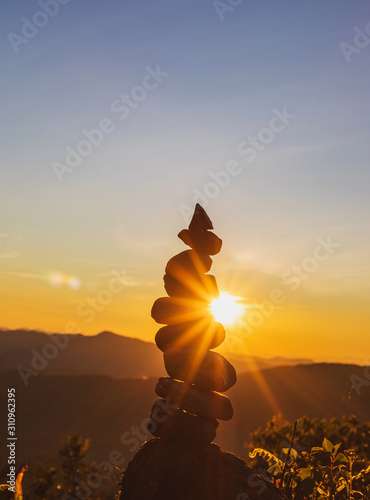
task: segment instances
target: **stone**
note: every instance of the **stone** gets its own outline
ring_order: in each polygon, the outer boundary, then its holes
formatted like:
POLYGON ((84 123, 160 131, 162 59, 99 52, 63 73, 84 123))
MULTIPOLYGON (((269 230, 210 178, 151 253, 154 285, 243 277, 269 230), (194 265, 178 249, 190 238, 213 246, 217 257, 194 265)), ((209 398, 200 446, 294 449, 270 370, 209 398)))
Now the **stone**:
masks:
POLYGON ((188 246, 200 253, 204 253, 208 255, 214 255, 220 252, 222 244, 222 241, 217 235, 210 231, 192 231, 187 229, 183 229, 177 236, 188 246))
POLYGON ((234 367, 220 354, 209 350, 205 355, 199 351, 187 349, 169 349, 164 354, 164 360, 166 369, 168 374, 171 378, 194 384, 205 389, 213 390, 219 392, 225 392, 236 383, 236 373, 234 367))
POLYGON ((183 282, 187 280, 191 280, 195 277, 202 276, 210 270, 212 263, 212 259, 207 254, 199 254, 193 250, 186 250, 176 255, 169 260, 166 266, 165 271, 166 273, 183 282))
POLYGON ((248 500, 287 500, 281 491, 269 480, 260 475, 249 466, 240 458, 223 450, 214 442, 201 447, 194 445, 185 446, 179 450, 177 446, 159 438, 155 438, 144 443, 125 468, 122 478, 120 500, 248 500))
POLYGON ((184 273, 178 280, 170 274, 165 274, 163 278, 164 280, 164 286, 167 293, 170 296, 186 297, 209 302, 215 298, 219 297, 219 293, 215 277, 212 275, 205 274, 201 276, 197 275, 190 276, 184 273))
POLYGON ((164 352, 169 349, 178 348, 201 350, 204 352, 217 347, 225 340, 225 329, 223 325, 217 322, 211 317, 205 317, 197 321, 170 325, 160 328, 156 334, 155 341, 158 348, 164 352))
POLYGON ((152 317, 157 323, 170 325, 195 321, 205 317, 211 317, 211 313, 209 306, 206 302, 176 297, 161 297, 156 300, 152 306, 151 315, 152 317))
POLYGON ((200 445, 206 444, 212 442, 216 435, 216 431, 218 424, 216 419, 205 418, 188 413, 180 409, 169 406, 165 399, 157 399, 152 408, 150 419, 147 426, 148 431, 155 437, 159 437, 168 441, 184 444, 191 443, 196 443, 200 445))
POLYGON ((214 229, 212 223, 207 214, 201 205, 197 203, 195 207, 195 210, 191 221, 188 227, 191 230, 201 231, 204 230, 210 230, 214 229))
POLYGON ((157 395, 163 398, 169 398, 170 402, 178 405, 180 409, 184 410, 190 413, 203 417, 224 420, 230 420, 233 416, 233 408, 230 400, 228 397, 216 392, 203 389, 178 381, 172 379, 168 377, 162 377, 158 380, 155 391, 157 395))

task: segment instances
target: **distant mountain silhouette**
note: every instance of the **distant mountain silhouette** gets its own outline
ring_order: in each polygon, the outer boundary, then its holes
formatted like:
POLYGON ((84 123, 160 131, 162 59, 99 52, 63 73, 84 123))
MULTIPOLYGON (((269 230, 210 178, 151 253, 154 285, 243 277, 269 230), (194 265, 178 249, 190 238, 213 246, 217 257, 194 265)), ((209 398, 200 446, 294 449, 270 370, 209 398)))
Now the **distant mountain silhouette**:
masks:
MULTIPOLYGON (((157 377, 165 375, 163 364, 162 354, 156 347, 154 343, 119 335, 106 331, 94 336, 85 336, 81 334, 68 335, 69 341, 65 349, 60 349, 54 359, 47 360, 47 366, 43 370, 43 374, 67 375, 104 375, 115 378, 142 378, 157 377)), ((47 334, 41 331, 25 330, 0 330, 0 373, 16 369, 21 365, 32 368, 32 361, 35 355, 32 349, 36 349, 41 356, 45 347, 57 334, 47 334)), ((235 367, 238 373, 278 366, 312 363, 312 360, 300 359, 274 358, 270 359, 237 355, 225 353, 227 357, 235 367)))
MULTIPOLYGON (((15 387, 17 402, 17 456, 19 461, 40 459, 55 462, 60 440, 68 433, 76 433, 91 439, 91 450, 89 460, 105 461, 113 450, 119 450, 128 460, 143 440, 150 437, 145 431, 145 426, 153 401, 156 379, 128 379, 118 380, 105 376, 88 376, 40 375, 33 377, 28 386, 24 385, 17 371, 2 374, 0 397, 5 402, 7 387, 15 387)), ((242 374, 237 383, 229 392, 234 406, 235 415, 232 421, 220 423, 216 440, 223 448, 247 458, 243 443, 249 440, 249 433, 260 426, 264 427, 267 421, 278 412, 291 421, 304 415, 321 418, 340 417, 344 414, 355 413, 361 422, 369 419, 370 387, 363 385, 361 395, 354 393, 349 397, 350 375, 365 376, 363 367, 352 365, 328 364, 315 364, 287 367, 281 367, 242 374)), ((0 428, 6 428, 6 412, 0 412, 0 428)), ((6 459, 3 445, 0 452, 0 462, 6 459)))
MULTIPOLYGON (((109 332, 103 332, 94 336, 85 336, 81 334, 68 335, 69 342, 64 349, 59 349, 57 356, 53 359, 47 360, 47 366, 42 372, 46 374, 71 375, 105 375, 115 378, 130 378, 153 377, 164 374, 162 355, 153 343, 122 336, 109 332)), ((52 341, 54 334, 47 334, 39 331, 17 330, 0 330, 0 343, 1 349, 0 360, 1 372, 17 369, 20 364, 31 367, 34 356, 32 349, 36 349, 39 354, 43 355, 43 348, 52 341)))

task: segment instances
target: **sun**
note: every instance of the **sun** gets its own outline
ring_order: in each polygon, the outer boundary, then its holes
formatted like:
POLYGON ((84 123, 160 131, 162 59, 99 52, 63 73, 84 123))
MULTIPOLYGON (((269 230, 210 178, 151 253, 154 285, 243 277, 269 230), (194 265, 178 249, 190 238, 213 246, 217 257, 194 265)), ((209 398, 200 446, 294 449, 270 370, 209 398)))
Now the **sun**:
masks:
POLYGON ((239 303, 240 297, 236 297, 226 293, 221 292, 219 297, 217 299, 213 300, 210 306, 211 311, 216 321, 221 323, 224 325, 230 325, 236 321, 240 317, 244 314, 244 307, 239 303))

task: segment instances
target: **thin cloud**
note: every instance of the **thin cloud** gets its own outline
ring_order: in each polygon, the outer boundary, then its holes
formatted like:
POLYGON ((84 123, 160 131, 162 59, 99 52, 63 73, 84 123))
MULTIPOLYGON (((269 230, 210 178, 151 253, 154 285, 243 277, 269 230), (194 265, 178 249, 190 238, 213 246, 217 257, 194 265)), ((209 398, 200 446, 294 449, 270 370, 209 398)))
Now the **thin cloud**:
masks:
POLYGON ((89 264, 105 266, 110 266, 114 268, 118 266, 115 264, 116 263, 100 261, 92 259, 78 258, 74 258, 73 261, 82 263, 89 264))
MULTIPOLYGON (((130 287, 135 287, 140 285, 142 284, 137 281, 136 281, 134 277, 125 274, 121 275, 125 282, 125 286, 130 287)), ((94 275, 95 278, 99 278, 108 279, 116 276, 111 272, 103 272, 94 275)))
POLYGON ((45 280, 48 278, 45 276, 30 273, 16 272, 3 272, 0 274, 3 274, 18 277, 28 278, 35 279, 45 280))
POLYGON ((4 254, 0 254, 0 259, 11 259, 16 258, 19 254, 18 250, 13 252, 11 252, 4 254))

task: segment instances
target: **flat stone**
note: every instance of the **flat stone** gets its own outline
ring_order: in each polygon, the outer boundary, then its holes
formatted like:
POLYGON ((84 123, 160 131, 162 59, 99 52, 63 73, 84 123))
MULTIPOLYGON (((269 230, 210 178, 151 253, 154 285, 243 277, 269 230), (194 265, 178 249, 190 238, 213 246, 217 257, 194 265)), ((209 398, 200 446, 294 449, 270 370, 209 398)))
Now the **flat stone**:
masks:
POLYGON ((217 420, 205 418, 188 413, 169 404, 167 400, 163 399, 157 399, 152 408, 150 419, 147 425, 147 429, 152 435, 166 440, 184 444, 193 444, 202 445, 207 444, 213 441, 216 435, 216 431, 218 424, 217 420))
POLYGON ((222 245, 222 241, 217 235, 210 231, 193 231, 188 229, 184 229, 177 235, 185 244, 189 246, 193 249, 200 253, 204 253, 210 255, 214 255, 220 252, 222 245))
POLYGON ((191 221, 188 227, 192 230, 209 230, 213 229, 213 227, 212 223, 207 214, 201 205, 197 203, 195 207, 195 210, 191 221))
POLYGON ((199 416, 207 418, 212 418, 224 420, 230 420, 233 416, 233 408, 229 398, 217 392, 207 390, 172 379, 168 377, 161 377, 157 383, 155 391, 157 395, 163 398, 169 398, 170 402, 178 405, 180 409, 199 416))
POLYGON ((209 306, 206 302, 196 300, 186 299, 178 297, 161 297, 156 300, 152 306, 151 315, 152 317, 157 323, 170 325, 195 321, 207 317, 211 317, 209 306))
POLYGON ((183 282, 184 281, 194 279, 194 277, 202 276, 210 270, 212 263, 212 259, 207 254, 199 254, 194 250, 186 250, 176 255, 169 260, 166 266, 165 271, 166 273, 183 282))
POLYGON ((194 384, 205 389, 221 392, 225 392, 236 383, 236 373, 234 367, 227 361, 225 357, 218 353, 210 351, 204 355, 200 352, 196 350, 184 349, 170 349, 164 353, 164 361, 167 372, 171 378, 194 384))
POLYGON ((176 278, 170 274, 165 274, 163 278, 164 280, 164 287, 169 296, 186 297, 209 302, 215 298, 219 297, 219 292, 216 279, 213 275, 203 274, 202 276, 185 274, 176 278))
POLYGON ((217 322, 211 317, 206 317, 197 321, 170 325, 160 328, 156 335, 155 340, 157 347, 164 352, 169 349, 188 349, 201 350, 204 352, 217 347, 225 340, 225 330, 223 325, 217 322))

